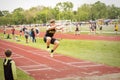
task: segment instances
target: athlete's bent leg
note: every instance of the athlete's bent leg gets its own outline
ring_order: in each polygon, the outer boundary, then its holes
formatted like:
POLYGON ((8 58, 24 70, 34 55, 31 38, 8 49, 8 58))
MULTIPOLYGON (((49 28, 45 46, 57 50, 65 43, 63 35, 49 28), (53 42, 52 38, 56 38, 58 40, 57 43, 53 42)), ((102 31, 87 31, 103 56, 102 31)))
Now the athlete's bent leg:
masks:
POLYGON ((46 37, 46 41, 47 47, 48 49, 51 41, 51 38, 50 37, 46 37))
POLYGON ((52 50, 55 51, 56 49, 59 45, 59 41, 57 40, 54 42, 54 46, 52 50))
POLYGON ((53 53, 59 45, 59 41, 57 40, 55 40, 53 50, 52 48, 50 56, 53 57, 53 54, 55 53, 53 53))

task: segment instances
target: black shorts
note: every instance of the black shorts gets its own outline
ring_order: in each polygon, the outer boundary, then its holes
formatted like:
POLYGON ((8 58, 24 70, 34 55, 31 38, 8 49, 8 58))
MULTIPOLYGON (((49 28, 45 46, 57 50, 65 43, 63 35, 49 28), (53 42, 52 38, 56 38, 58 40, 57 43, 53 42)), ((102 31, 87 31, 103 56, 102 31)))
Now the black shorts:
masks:
POLYGON ((96 26, 94 26, 94 29, 96 29, 96 26))
POLYGON ((5 30, 4 33, 5 34, 6 34, 5 30))
POLYGON ((100 27, 100 30, 102 30, 102 27, 100 27))
POLYGON ((77 28, 75 31, 79 31, 77 28))
POLYGON ((40 32, 37 30, 36 33, 37 34, 40 32))
MULTIPOLYGON (((49 43, 54 44, 54 42, 58 39, 52 38, 51 37, 51 42, 49 43)), ((44 41, 46 44, 46 37, 44 37, 44 41)))
POLYGON ((16 33, 12 32, 12 36, 13 35, 16 33))
POLYGON ((25 35, 25 38, 28 39, 28 35, 25 35))
POLYGON ((115 31, 118 31, 116 28, 115 31))
POLYGON ((20 30, 20 33, 22 33, 22 30, 20 30))

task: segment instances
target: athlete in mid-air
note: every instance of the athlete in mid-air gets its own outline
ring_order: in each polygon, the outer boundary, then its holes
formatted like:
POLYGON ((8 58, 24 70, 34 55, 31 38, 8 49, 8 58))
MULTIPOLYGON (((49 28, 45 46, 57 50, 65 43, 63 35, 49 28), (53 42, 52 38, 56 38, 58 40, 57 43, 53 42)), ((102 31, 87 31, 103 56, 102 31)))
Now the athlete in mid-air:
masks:
POLYGON ((54 52, 59 45, 59 41, 57 39, 53 38, 54 35, 57 29, 58 30, 62 29, 62 27, 57 27, 59 26, 55 24, 55 20, 53 18, 51 21, 50 19, 50 24, 47 28, 46 33, 44 37, 44 42, 45 42, 47 46, 47 50, 50 52, 50 56, 53 57, 54 52), (54 46, 51 50, 50 48, 50 44, 53 44, 54 46))

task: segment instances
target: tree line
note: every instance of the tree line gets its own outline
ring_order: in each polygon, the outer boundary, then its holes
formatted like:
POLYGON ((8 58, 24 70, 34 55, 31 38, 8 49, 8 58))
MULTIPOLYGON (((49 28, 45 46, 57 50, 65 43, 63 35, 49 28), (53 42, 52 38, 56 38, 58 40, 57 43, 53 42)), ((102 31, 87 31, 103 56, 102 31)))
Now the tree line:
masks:
POLYGON ((57 3, 55 7, 54 8, 43 6, 41 6, 33 7, 27 10, 25 10, 22 8, 17 8, 15 9, 11 12, 10 12, 6 10, 0 11, 0 25, 11 25, 28 24, 38 24, 47 23, 48 21, 49 20, 53 18, 57 20, 68 20, 80 22, 81 21, 95 20, 100 19, 119 19, 120 15, 120 7, 116 7, 115 5, 106 5, 106 4, 99 1, 98 1, 93 4, 83 4, 81 7, 80 5, 76 11, 73 10, 73 8, 74 6, 72 2, 66 1, 68 2, 61 2, 57 3))

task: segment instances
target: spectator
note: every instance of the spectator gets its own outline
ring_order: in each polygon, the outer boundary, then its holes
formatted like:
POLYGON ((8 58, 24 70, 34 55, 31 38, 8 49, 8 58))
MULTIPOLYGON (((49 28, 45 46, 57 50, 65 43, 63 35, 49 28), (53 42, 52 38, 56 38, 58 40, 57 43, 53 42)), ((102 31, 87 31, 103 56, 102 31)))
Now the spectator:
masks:
POLYGON ((35 36, 35 32, 33 27, 31 30, 32 41, 33 43, 36 42, 35 36))
POLYGON ((114 28, 115 26, 115 32, 117 36, 118 28, 118 24, 116 22, 115 24, 114 28))
POLYGON ((25 38, 26 39, 26 43, 28 43, 29 31, 28 32, 27 27, 24 32, 25 38))
POLYGON ((40 31, 38 27, 37 26, 35 30, 37 35, 41 34, 40 33, 40 31))
POLYGON ((79 25, 80 24, 76 24, 75 35, 79 35, 80 34, 79 25))
POLYGON ((20 33, 19 31, 21 37, 22 34, 22 29, 23 29, 21 25, 20 29, 20 33))
POLYGON ((17 79, 16 68, 15 62, 11 59, 12 51, 10 50, 6 50, 5 53, 6 58, 4 60, 3 64, 4 70, 4 74, 5 80, 16 80, 17 79))
POLYGON ((11 30, 12 32, 12 38, 15 39, 15 30, 14 25, 11 30))
POLYGON ((103 29, 102 25, 99 26, 100 34, 102 33, 102 27, 103 29))

